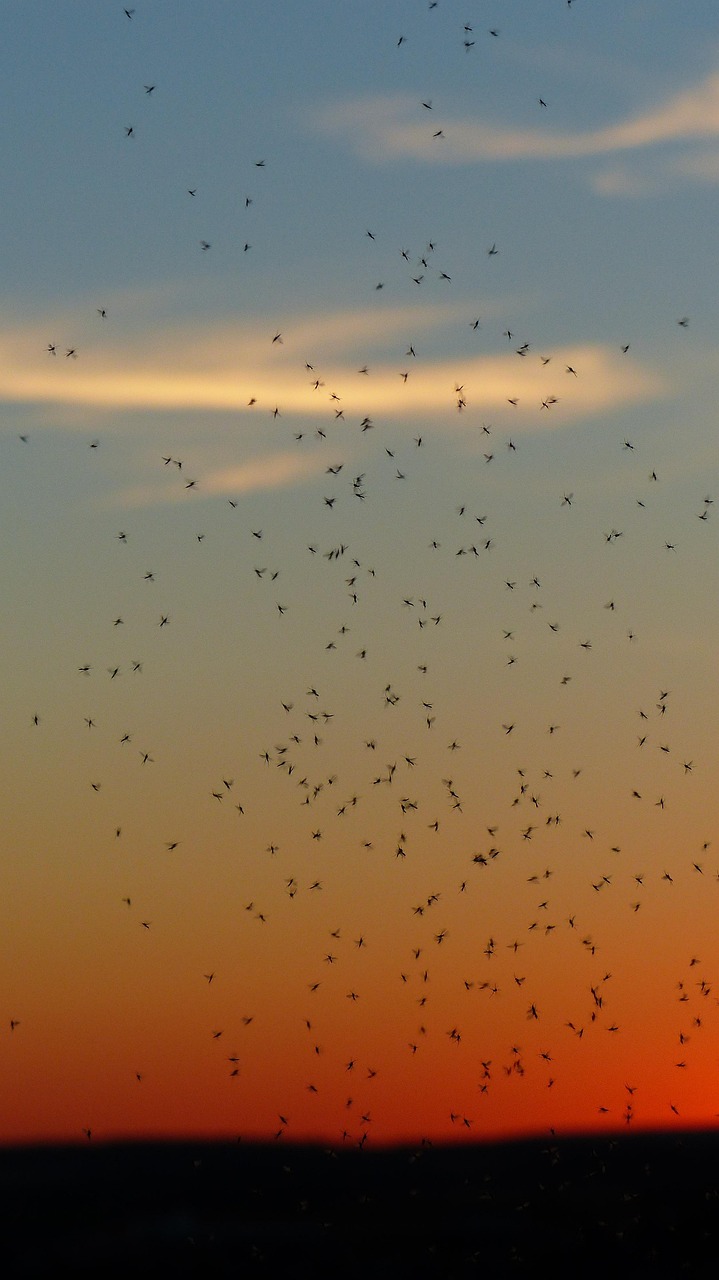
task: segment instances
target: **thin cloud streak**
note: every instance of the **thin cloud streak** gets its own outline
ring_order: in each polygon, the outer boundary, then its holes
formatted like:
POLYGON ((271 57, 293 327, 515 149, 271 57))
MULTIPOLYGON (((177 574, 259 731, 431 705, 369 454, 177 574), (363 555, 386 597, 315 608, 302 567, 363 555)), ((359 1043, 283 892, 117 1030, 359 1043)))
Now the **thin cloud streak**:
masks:
MULTIPOLYGON (((192 500, 196 500, 195 495, 210 497, 224 496, 239 497, 259 492, 269 492, 291 487, 312 479, 326 471, 326 460, 317 456, 310 458, 285 451, 257 457, 237 466, 218 469, 203 475, 199 487, 193 491, 192 500)), ((161 505, 189 500, 185 487, 167 483, 133 486, 118 491, 111 500, 111 505, 124 508, 135 508, 161 505)))
POLYGON ((253 459, 239 466, 217 470, 204 477, 202 483, 203 491, 213 494, 246 494, 259 491, 286 488, 324 473, 326 469, 326 459, 300 457, 288 451, 253 459))
MULTIPOLYGON (((375 342, 383 328, 395 334, 399 320, 416 325, 419 318, 412 307, 391 312, 326 315, 290 320, 280 343, 257 338, 258 325, 250 326, 218 326, 211 334, 189 331, 154 335, 151 361, 141 340, 125 345, 117 339, 109 357, 106 350, 90 349, 75 360, 47 355, 42 363, 36 358, 37 344, 0 335, 0 399, 16 403, 46 403, 120 411, 232 411, 264 420, 268 412, 279 418, 298 413, 331 422, 384 415, 410 420, 455 409, 458 405, 490 411, 517 399, 516 411, 523 419, 529 410, 541 427, 565 424, 598 411, 666 396, 669 382, 659 372, 602 345, 585 344, 543 353, 546 365, 532 352, 520 359, 515 352, 423 361, 412 358, 370 363, 366 374, 341 354, 363 335, 375 342), (308 347, 334 350, 333 360, 314 364, 305 359, 308 347), (567 375, 567 367, 577 370, 577 376, 567 375)), ((465 311, 441 306, 424 318, 425 326, 436 330, 465 311)))
POLYGON ((719 137, 719 73, 713 73, 695 87, 674 95, 663 104, 613 125, 582 131, 502 128, 482 120, 462 120, 438 115, 441 137, 424 122, 407 121, 408 114, 417 117, 417 103, 405 95, 359 100, 333 106, 314 115, 314 123, 324 134, 348 136, 361 154, 374 159, 409 157, 437 163, 470 163, 476 161, 575 158, 610 154, 684 140, 719 137))
POLYGON ((527 417, 533 419, 531 428, 548 429, 605 410, 661 397, 669 392, 668 384, 661 375, 602 347, 589 344, 546 354, 550 363, 546 366, 530 355, 519 359, 516 353, 493 356, 476 356, 460 361, 441 360, 410 369, 406 382, 396 369, 380 365, 366 377, 338 368, 331 370, 328 385, 342 387, 343 397, 354 413, 415 418, 457 407, 460 402, 469 410, 494 411, 510 405, 528 429, 527 417), (567 372, 575 368, 576 376, 567 372))

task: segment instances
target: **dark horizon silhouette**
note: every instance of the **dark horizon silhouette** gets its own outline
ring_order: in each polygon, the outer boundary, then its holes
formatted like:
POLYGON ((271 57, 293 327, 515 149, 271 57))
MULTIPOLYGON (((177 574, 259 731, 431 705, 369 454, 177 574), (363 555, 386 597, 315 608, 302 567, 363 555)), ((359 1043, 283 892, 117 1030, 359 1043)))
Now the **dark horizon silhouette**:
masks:
POLYGON ((98 1143, 17 1147, 0 1149, 0 1181, 7 1224, 5 1255, 12 1277, 48 1275, 68 1267, 71 1275, 205 1275, 418 1276, 523 1275, 547 1268, 559 1274, 604 1275, 614 1265, 634 1276, 714 1275, 719 1189, 719 1135, 712 1130, 677 1132, 644 1131, 502 1142, 407 1146, 383 1149, 306 1144, 191 1141, 98 1143))

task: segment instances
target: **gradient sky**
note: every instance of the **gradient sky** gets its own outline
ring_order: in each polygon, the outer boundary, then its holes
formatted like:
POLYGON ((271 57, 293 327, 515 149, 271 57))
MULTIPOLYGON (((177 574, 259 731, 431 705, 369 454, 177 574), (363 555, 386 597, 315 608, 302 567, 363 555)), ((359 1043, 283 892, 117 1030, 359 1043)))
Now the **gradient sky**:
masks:
POLYGON ((512 4, 416 0, 285 4, 140 0, 129 11, 109 0, 25 1, 6 12, 2 55, 3 305, 0 317, 3 847, 1 894, 0 1142, 188 1136, 384 1143, 715 1123, 719 1022, 717 770, 717 507, 719 47, 714 6, 654 0, 517 0, 512 4))

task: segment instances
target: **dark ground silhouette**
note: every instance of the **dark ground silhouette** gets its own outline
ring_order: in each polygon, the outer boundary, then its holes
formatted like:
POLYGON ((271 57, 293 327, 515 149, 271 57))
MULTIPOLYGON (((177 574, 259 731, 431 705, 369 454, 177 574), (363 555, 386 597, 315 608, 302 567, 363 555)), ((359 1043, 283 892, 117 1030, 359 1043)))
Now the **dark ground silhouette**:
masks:
POLYGON ((608 1276, 610 1267, 630 1276, 716 1276, 719 1235, 719 1136, 712 1132, 649 1134, 636 1132, 614 1136, 382 1150, 243 1143, 122 1143, 0 1149, 0 1187, 4 1220, 3 1274, 11 1277, 80 1276, 295 1276, 353 1278, 513 1276, 551 1272, 560 1276, 608 1276))

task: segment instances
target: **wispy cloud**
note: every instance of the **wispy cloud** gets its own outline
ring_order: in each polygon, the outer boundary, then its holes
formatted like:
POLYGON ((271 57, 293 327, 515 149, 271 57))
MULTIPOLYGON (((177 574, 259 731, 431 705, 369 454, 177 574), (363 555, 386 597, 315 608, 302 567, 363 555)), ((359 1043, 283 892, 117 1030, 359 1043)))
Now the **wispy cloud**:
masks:
MULTIPOLYGON (((239 465, 217 468, 204 473, 197 493, 204 497, 228 496, 237 498, 258 492, 267 492, 291 487, 309 480, 326 471, 326 459, 316 455, 312 457, 284 451, 257 456, 239 465)), ((112 504, 124 508, 139 507, 187 501, 187 490, 184 483, 158 482, 125 487, 112 495, 112 504)))
POLYGON ((667 190, 667 165, 662 165, 650 168, 623 163, 619 163, 595 172, 589 179, 589 185, 595 193, 601 196, 629 198, 642 198, 667 190))
POLYGON ((233 411, 266 422, 266 416, 312 418, 317 424, 387 417, 410 420, 455 412, 459 400, 484 412, 518 401, 512 408, 530 430, 530 419, 547 426, 570 422, 601 410, 653 399, 667 394, 667 380, 657 371, 600 344, 576 344, 570 349, 526 353, 521 359, 511 347, 506 353, 417 359, 409 354, 391 362, 384 356, 361 366, 355 351, 392 333, 440 331, 449 324, 467 323, 463 307, 396 308, 388 312, 371 310, 288 317, 285 330, 275 330, 263 320, 243 325, 217 323, 214 327, 153 329, 151 340, 115 338, 110 346, 79 349, 76 358, 45 352, 37 330, 14 329, 0 336, 0 399, 16 403, 54 403, 63 409, 96 407, 107 414, 139 411, 233 411), (316 363, 306 358, 316 350, 321 354, 316 363))
POLYGON ((428 162, 458 164, 492 160, 500 161, 573 158, 606 155, 684 140, 700 141, 719 136, 719 73, 712 73, 693 87, 669 97, 665 102, 618 122, 595 129, 575 130, 547 127, 519 129, 502 127, 482 119, 467 120, 444 115, 429 122, 419 118, 417 101, 405 95, 355 100, 326 109, 314 115, 314 125, 326 134, 348 138, 356 150, 376 160, 410 156, 428 162))
POLYGON ((364 346, 373 346, 405 331, 413 334, 437 329, 466 315, 458 306, 431 305, 292 315, 277 329, 276 322, 260 316, 244 323, 229 322, 153 325, 151 332, 116 333, 106 341, 94 337, 72 348, 58 343, 54 352, 47 349, 47 324, 19 324, 0 332, 0 400, 85 405, 114 409, 243 409, 252 400, 276 403, 279 397, 295 410, 316 409, 318 396, 312 393, 314 362, 318 356, 327 370, 327 358, 364 346))

